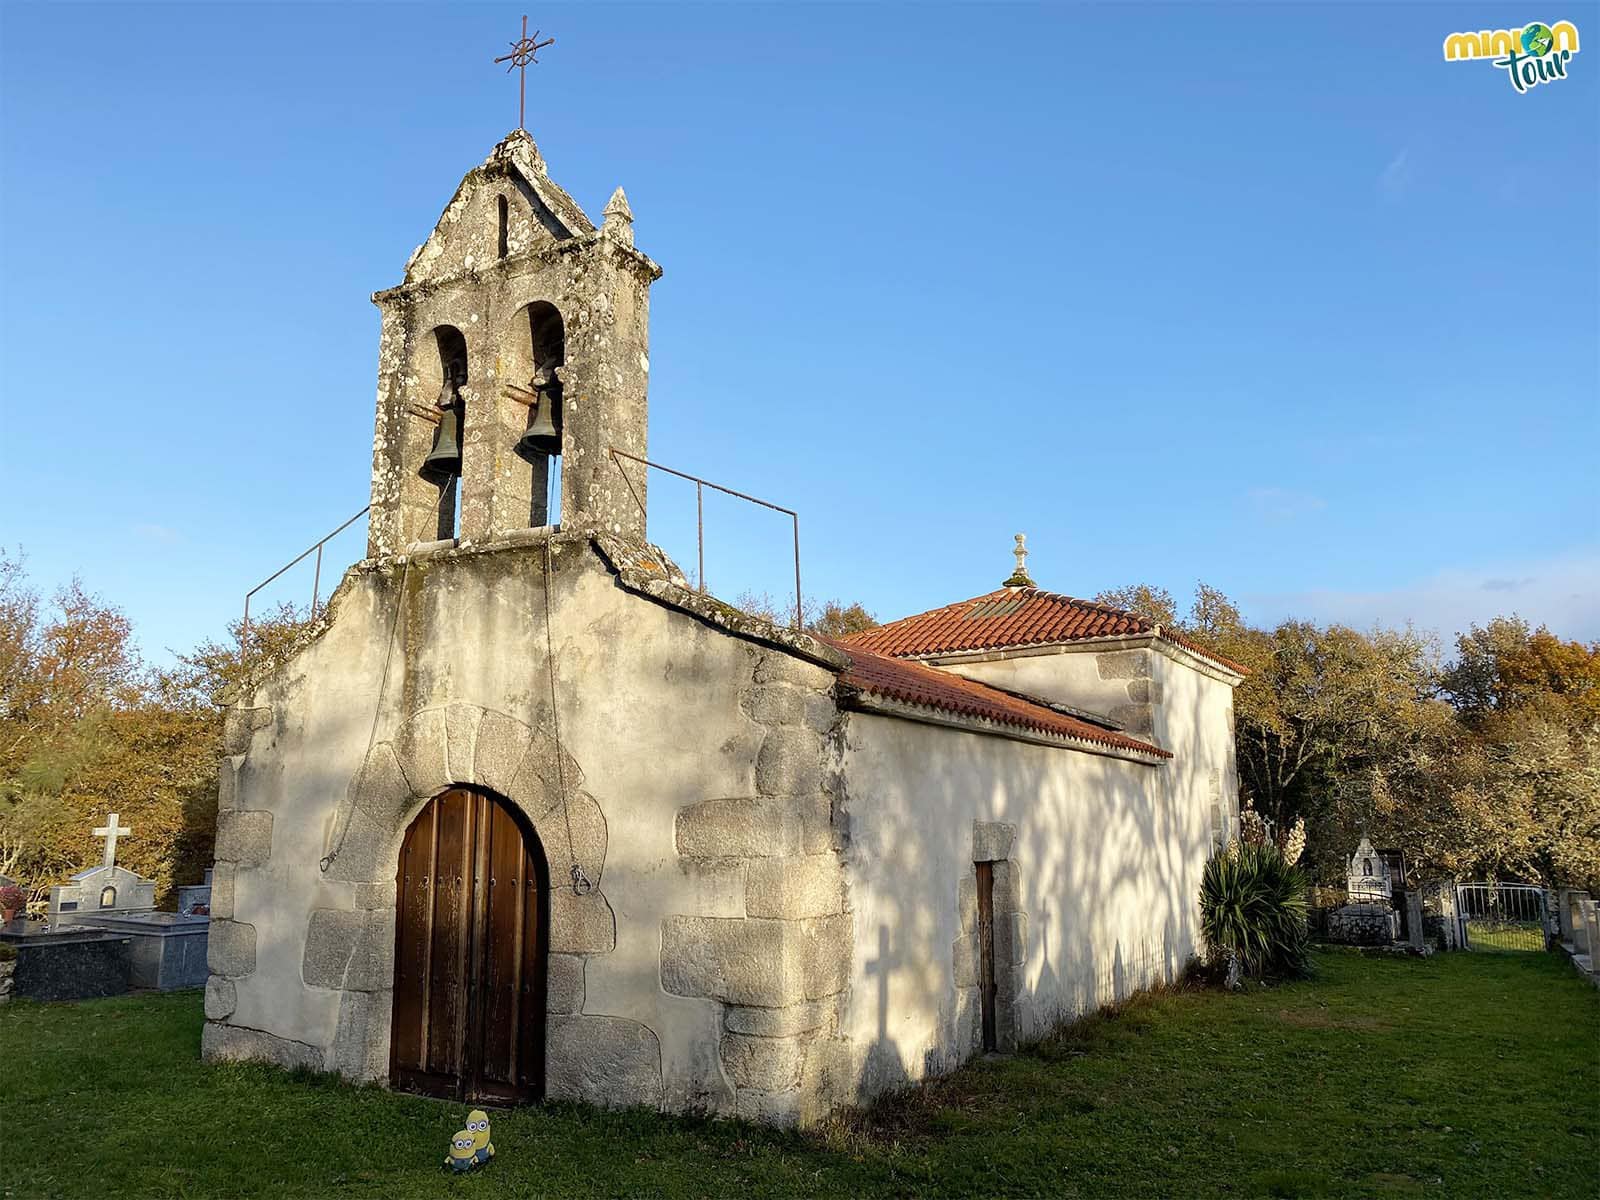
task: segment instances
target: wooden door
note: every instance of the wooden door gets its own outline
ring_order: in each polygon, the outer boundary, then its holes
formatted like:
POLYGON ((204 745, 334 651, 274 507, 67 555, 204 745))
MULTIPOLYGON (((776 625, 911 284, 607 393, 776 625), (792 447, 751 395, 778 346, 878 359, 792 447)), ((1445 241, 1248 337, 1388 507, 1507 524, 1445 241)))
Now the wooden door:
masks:
POLYGON ((994 958, 993 863, 979 861, 975 866, 978 908, 978 972, 979 976, 983 1051, 992 1052, 998 1050, 996 1011, 997 991, 994 958))
POLYGON ((548 874, 538 841, 501 801, 480 792, 453 788, 430 801, 407 831, 397 870, 396 968, 391 1039, 391 1079, 394 1087, 457 1100, 515 1103, 539 1099, 543 1093, 548 874))

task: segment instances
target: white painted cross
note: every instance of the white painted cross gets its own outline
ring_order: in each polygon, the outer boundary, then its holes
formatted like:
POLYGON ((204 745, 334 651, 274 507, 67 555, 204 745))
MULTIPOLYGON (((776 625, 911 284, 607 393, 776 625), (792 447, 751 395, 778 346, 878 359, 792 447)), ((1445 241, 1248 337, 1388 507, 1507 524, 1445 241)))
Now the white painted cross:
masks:
POLYGON ((118 825, 118 813, 112 812, 109 816, 107 825, 93 830, 93 835, 106 840, 103 863, 105 867, 114 866, 117 841, 121 835, 131 835, 133 831, 131 827, 118 825))

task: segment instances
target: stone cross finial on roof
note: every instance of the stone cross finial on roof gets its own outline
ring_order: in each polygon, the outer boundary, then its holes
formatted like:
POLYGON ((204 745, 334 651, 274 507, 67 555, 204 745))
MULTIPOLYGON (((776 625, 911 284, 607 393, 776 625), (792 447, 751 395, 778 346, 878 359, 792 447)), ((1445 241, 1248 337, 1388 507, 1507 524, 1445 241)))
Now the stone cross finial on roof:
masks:
POLYGON ((117 842, 122 835, 131 835, 133 831, 131 827, 118 825, 118 813, 112 812, 109 816, 107 825, 92 830, 93 836, 103 838, 106 844, 104 852, 103 867, 114 867, 117 842))
POLYGON ((1029 552, 1025 547, 1025 534, 1017 533, 1014 538, 1015 546, 1012 552, 1016 560, 1016 564, 1013 572, 1009 578, 1005 580, 1003 586, 1008 587, 1025 587, 1030 588, 1036 586, 1026 570, 1025 560, 1029 552))

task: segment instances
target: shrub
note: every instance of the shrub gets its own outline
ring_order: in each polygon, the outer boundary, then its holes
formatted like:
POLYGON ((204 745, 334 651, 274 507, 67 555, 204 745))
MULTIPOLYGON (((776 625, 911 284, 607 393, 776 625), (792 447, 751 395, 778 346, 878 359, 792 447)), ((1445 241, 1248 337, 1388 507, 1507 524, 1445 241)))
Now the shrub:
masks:
POLYGON ((1201 928, 1212 956, 1235 959, 1244 973, 1256 978, 1268 976, 1300 976, 1308 973, 1309 959, 1306 893, 1309 879, 1270 841, 1258 845, 1239 844, 1213 855, 1204 868, 1201 892, 1201 928))

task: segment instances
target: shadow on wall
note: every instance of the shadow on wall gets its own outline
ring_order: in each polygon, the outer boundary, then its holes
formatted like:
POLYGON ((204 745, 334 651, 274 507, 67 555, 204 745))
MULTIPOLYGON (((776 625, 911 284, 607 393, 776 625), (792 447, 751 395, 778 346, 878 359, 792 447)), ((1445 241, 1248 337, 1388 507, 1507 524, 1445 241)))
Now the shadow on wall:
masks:
POLYGON ((889 1017, 891 998, 891 973, 899 963, 891 948, 891 933, 887 925, 880 924, 878 928, 876 957, 866 962, 865 971, 875 984, 874 999, 877 1023, 876 1037, 866 1052, 864 1068, 867 1078, 882 1081, 880 1087, 900 1087, 911 1081, 904 1068, 900 1051, 889 1035, 889 1017))
MULTIPOLYGON (((877 947, 862 967, 872 987, 852 998, 852 1009, 871 1004, 875 1036, 865 1055, 863 1079, 871 1092, 912 1081, 908 1063, 919 1061, 924 1074, 942 1073, 967 1058, 977 1018, 956 986, 949 931, 960 928, 958 891, 974 819, 1018 825, 1013 855, 1027 927, 1015 1015, 1017 1037, 1026 1040, 1151 984, 1176 979, 1199 941, 1198 902, 1201 868, 1211 840, 1204 780, 1178 784, 1167 775, 1188 769, 1198 748, 1192 735, 1167 766, 1153 768, 1094 755, 973 734, 923 730, 939 740, 936 761, 921 752, 929 743, 912 738, 911 749, 885 760, 913 802, 883 805, 853 777, 847 807, 863 816, 851 822, 851 837, 867 857, 877 947), (895 1019, 918 1004, 938 1009, 932 1044, 902 1044, 895 1019), (1073 759, 1065 779, 1060 760, 1073 759), (952 835, 963 849, 952 857, 952 835)), ((871 739, 873 753, 888 740, 876 729, 871 739)), ((851 752, 861 749, 862 734, 850 732, 851 752)))

